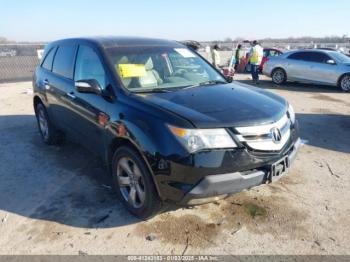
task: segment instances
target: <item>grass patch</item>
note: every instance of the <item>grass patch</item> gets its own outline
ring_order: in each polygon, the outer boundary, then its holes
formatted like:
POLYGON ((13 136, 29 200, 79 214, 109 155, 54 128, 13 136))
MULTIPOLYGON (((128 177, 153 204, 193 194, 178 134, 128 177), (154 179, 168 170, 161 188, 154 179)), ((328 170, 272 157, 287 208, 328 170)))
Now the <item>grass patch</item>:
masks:
POLYGON ((265 216, 266 214, 266 209, 257 205, 252 203, 249 203, 245 205, 245 207, 249 215, 253 218, 255 218, 257 216, 265 216))

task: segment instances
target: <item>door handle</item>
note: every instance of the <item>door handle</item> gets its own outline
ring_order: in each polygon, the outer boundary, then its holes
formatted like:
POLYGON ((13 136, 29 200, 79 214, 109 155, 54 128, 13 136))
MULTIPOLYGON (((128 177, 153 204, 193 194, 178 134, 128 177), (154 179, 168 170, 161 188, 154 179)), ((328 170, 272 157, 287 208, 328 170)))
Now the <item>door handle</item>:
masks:
POLYGON ((45 89, 48 90, 50 89, 50 85, 48 80, 46 79, 43 81, 45 89))
POLYGON ((70 92, 65 94, 72 99, 75 99, 76 97, 74 94, 74 92, 70 92))

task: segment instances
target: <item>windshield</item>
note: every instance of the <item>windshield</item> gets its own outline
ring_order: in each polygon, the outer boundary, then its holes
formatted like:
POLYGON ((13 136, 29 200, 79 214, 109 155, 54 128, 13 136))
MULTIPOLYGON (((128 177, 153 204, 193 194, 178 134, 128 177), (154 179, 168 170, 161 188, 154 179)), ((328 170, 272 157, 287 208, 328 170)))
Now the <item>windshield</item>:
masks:
POLYGON ((350 63, 350 58, 343 54, 339 52, 332 52, 332 55, 338 62, 343 63, 350 63))
POLYGON ((125 87, 131 91, 139 92, 156 90, 164 90, 194 86, 219 82, 226 83, 226 80, 200 57, 194 52, 186 48, 150 46, 152 47, 142 46, 131 47, 116 47, 106 48, 108 56, 116 72, 120 77, 125 87))

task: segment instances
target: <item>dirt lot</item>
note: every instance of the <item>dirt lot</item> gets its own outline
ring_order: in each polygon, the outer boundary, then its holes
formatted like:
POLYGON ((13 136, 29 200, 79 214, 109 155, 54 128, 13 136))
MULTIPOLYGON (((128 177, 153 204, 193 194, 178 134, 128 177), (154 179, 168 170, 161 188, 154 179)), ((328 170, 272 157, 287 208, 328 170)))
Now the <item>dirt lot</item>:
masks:
MULTIPOLYGON (((30 82, 0 84, 0 254, 193 254, 350 254, 350 94, 341 93, 335 88, 296 84, 288 84, 282 87, 274 86, 266 79, 260 86, 287 98, 294 106, 302 131, 303 145, 289 174, 274 184, 266 185, 232 196, 227 199, 189 209, 182 209, 162 214, 149 221, 137 220, 125 211, 109 187, 109 180, 100 160, 79 146, 67 143, 60 147, 46 146, 42 143, 38 133, 32 107, 32 95, 26 91, 32 87, 30 82)), ((237 79, 247 82, 248 75, 239 75, 237 79)))

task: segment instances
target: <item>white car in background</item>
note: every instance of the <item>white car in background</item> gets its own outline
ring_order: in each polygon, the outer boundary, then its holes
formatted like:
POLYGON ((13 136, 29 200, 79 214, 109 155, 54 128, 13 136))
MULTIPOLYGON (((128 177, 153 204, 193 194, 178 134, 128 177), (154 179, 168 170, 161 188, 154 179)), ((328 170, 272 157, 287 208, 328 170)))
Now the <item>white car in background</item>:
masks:
POLYGON ((350 92, 350 58, 339 52, 335 51, 314 49, 315 50, 302 50, 287 52, 280 56, 270 58, 263 67, 263 74, 269 76, 275 84, 282 84, 288 81, 292 81, 339 86, 344 91, 350 92))

